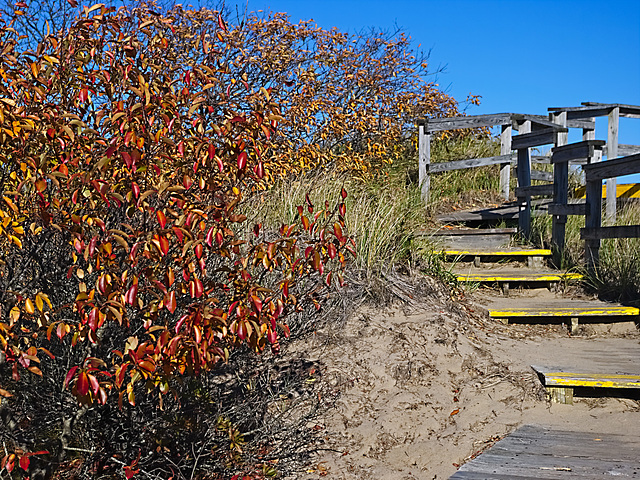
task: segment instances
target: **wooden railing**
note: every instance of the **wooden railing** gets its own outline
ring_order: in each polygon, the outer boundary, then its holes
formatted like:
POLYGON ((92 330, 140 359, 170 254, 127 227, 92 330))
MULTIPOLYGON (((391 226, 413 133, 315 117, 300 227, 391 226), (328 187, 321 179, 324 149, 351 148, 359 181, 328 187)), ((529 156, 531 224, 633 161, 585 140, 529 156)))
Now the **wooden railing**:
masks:
POLYGON ((585 228, 580 232, 585 243, 587 265, 591 268, 597 265, 600 240, 604 238, 619 238, 640 237, 640 226, 602 227, 602 180, 606 180, 607 189, 606 206, 606 221, 610 224, 615 221, 617 184, 616 177, 640 172, 640 145, 618 145, 619 117, 640 118, 640 106, 617 104, 583 103, 580 107, 549 108, 549 117, 508 113, 462 117, 427 119, 419 122, 419 180, 423 201, 428 203, 431 175, 441 172, 496 164, 500 164, 500 191, 505 200, 509 198, 510 171, 513 164, 517 166, 517 187, 515 193, 520 206, 519 229, 523 236, 529 236, 531 220, 531 196, 553 196, 553 203, 549 205, 549 212, 553 217, 552 239, 555 263, 559 266, 565 242, 565 227, 568 215, 585 215, 585 228), (430 164, 431 135, 437 131, 502 126, 500 156, 430 164), (585 203, 569 203, 568 180, 570 164, 582 165, 586 175, 587 185, 587 198, 585 203), (553 144, 551 159, 553 174, 531 170, 532 162, 549 162, 549 156, 530 156, 530 148, 553 144), (607 142, 595 139, 595 118, 602 116, 608 116, 607 142), (581 128, 583 141, 568 145, 568 128, 581 128), (553 181, 542 185, 532 185, 532 180, 553 181), (600 163, 604 154, 608 161, 600 163), (513 130, 519 131, 517 136, 512 136, 513 130))

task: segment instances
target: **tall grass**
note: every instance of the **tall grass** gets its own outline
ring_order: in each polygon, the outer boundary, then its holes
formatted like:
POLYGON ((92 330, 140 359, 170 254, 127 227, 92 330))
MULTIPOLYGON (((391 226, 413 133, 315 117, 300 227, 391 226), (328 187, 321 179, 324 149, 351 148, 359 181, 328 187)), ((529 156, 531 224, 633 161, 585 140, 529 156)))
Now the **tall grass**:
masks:
MULTIPOLYGON (((580 237, 580 229, 584 227, 584 216, 571 216, 567 218, 566 231, 566 242, 561 266, 565 269, 575 269, 582 270, 587 276, 587 285, 600 296, 605 299, 622 301, 640 301, 640 239, 605 239, 601 241, 599 267, 593 272, 587 272, 584 268, 584 241, 580 237)), ((550 216, 541 216, 534 219, 532 226, 532 239, 536 244, 547 247, 551 245, 551 232, 552 224, 550 216)), ((619 209, 615 225, 640 225, 640 205, 636 203, 629 203, 619 209)))

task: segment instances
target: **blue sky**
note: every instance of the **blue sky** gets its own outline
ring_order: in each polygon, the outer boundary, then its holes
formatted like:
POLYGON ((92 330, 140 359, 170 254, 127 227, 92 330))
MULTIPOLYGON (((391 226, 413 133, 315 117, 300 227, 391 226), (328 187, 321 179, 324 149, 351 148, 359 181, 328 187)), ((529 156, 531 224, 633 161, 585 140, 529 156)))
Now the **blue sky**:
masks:
MULTIPOLYGON (((429 64, 432 71, 446 66, 445 72, 438 75, 438 83, 445 91, 461 101, 470 93, 482 96, 482 104, 467 111, 469 115, 505 112, 547 114, 547 106, 576 106, 585 101, 640 105, 640 0, 567 0, 563 1, 541 0, 365 0, 227 0, 227 5, 248 11, 266 10, 289 13, 292 21, 313 19, 322 28, 337 27, 341 30, 353 33, 371 27, 390 30, 400 27, 412 37, 415 47, 431 51, 429 64)), ((640 144, 640 119, 624 119, 620 123, 620 144, 640 144)), ((597 122, 596 137, 606 139, 606 119, 597 122)), ((570 140, 579 140, 580 134, 577 130, 570 140)))

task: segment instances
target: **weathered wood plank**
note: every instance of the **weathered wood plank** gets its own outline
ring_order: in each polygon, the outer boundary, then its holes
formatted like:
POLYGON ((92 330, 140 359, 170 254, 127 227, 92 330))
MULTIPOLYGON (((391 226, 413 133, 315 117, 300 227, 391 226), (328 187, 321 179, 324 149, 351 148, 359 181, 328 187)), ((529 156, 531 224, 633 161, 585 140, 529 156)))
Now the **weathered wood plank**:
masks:
POLYGON ((442 235, 442 236, 465 235, 500 235, 507 234, 509 235, 517 233, 517 228, 491 228, 489 229, 452 229, 440 230, 428 235, 433 235, 437 236, 442 235))
POLYGON ((545 386, 574 387, 609 388, 640 388, 640 375, 627 373, 608 373, 604 374, 598 373, 569 371, 563 368, 531 365, 532 369, 543 376, 545 386))
POLYGON ((635 105, 621 104, 605 104, 594 102, 583 102, 582 104, 585 106, 596 106, 594 107, 602 106, 619 107, 621 116, 629 117, 632 118, 636 118, 640 117, 640 106, 635 105))
POLYGON ((525 114, 513 114, 512 117, 516 122, 521 123, 527 120, 531 121, 532 127, 532 131, 538 131, 550 128, 556 130, 560 130, 567 126, 554 121, 550 119, 546 116, 539 115, 525 114))
POLYGON ((493 318, 526 318, 549 317, 597 317, 620 316, 636 316, 640 315, 638 308, 618 305, 609 305, 601 302, 597 302, 592 305, 577 305, 565 307, 555 307, 549 308, 545 307, 535 308, 530 307, 524 308, 515 306, 514 308, 506 309, 489 309, 489 315, 493 318))
MULTIPOLYGON (((610 112, 608 116, 608 128, 607 147, 608 155, 607 160, 618 158, 618 139, 619 117, 620 110, 619 107, 614 107, 610 112)), ((617 206, 616 205, 616 190, 617 180, 614 176, 606 179, 607 192, 606 203, 606 217, 607 223, 611 224, 615 223, 617 206)))
MULTIPOLYGON (((622 157, 636 154, 640 152, 640 145, 618 144, 618 156, 622 157)), ((606 145, 602 149, 602 154, 608 156, 608 149, 606 145)))
POLYGON ((595 228, 591 227, 581 228, 581 239, 586 240, 595 240, 615 238, 640 238, 640 225, 633 225, 629 226, 611 226, 595 228))
POLYGON ((535 196, 549 196, 553 195, 554 191, 554 184, 545 184, 543 185, 538 185, 522 187, 517 187, 515 191, 516 197, 521 198, 535 196))
POLYGON ((539 181, 552 182, 553 180, 553 173, 549 172, 542 171, 536 170, 531 170, 531 179, 534 180, 539 181))
MULTIPOLYGON (((511 161, 500 164, 500 190, 502 198, 506 201, 509 201, 510 189, 511 167, 511 161)), ((511 125, 503 125, 501 133, 501 145, 500 156, 511 156, 512 130, 513 130, 511 125)))
POLYGON ((597 140, 585 140, 585 141, 573 143, 552 148, 552 163, 559 163, 579 159, 586 159, 592 157, 596 148, 603 148, 606 143, 605 141, 597 140))
POLYGON ((567 128, 595 129, 595 120, 591 117, 586 119, 567 119, 567 128))
MULTIPOLYGON (((528 238, 530 234, 531 220, 531 197, 526 195, 522 196, 518 196, 518 188, 528 188, 531 184, 531 166, 530 149, 526 146, 517 149, 517 182, 516 195, 520 203, 519 207, 518 224, 519 230, 524 238, 528 238)), ((531 120, 526 120, 519 127, 520 134, 515 138, 530 136, 531 128, 531 120)), ((512 148, 514 148, 514 140, 512 137, 512 148)))
POLYGON ((430 157, 430 151, 431 135, 426 132, 425 125, 421 124, 419 127, 419 143, 418 147, 419 151, 419 185, 421 192, 421 198, 424 205, 427 206, 429 201, 430 179, 429 173, 430 157))
POLYGON ((608 178, 632 174, 636 173, 640 173, 640 154, 637 154, 628 156, 584 166, 583 168, 586 176, 587 182, 591 181, 602 180, 608 178))
POLYGON ((457 256, 461 257, 470 256, 493 257, 513 257, 546 256, 551 256, 551 250, 545 249, 524 249, 520 250, 516 249, 494 250, 463 250, 445 249, 442 253, 448 256, 457 256))
POLYGON ((561 204, 557 204, 553 203, 548 206, 548 210, 549 214, 554 215, 560 215, 565 216, 569 215, 576 216, 582 216, 586 215, 587 209, 585 203, 561 204))
MULTIPOLYGON (((587 180, 586 191, 586 208, 585 225, 586 229, 595 229, 601 227, 602 207, 602 179, 587 180)), ((599 258, 600 238, 585 239, 585 256, 587 267, 593 273, 599 262, 599 258)), ((585 169, 591 166, 588 165, 583 167, 585 169)), ((599 163, 594 166, 601 164, 599 163)))
POLYGON ((518 282, 557 282, 569 280, 580 280, 584 277, 581 274, 556 272, 551 271, 547 272, 533 272, 522 269, 520 271, 507 272, 475 271, 471 273, 459 273, 455 276, 459 282, 479 282, 483 283, 518 282))
POLYGON ((512 138, 512 148, 516 150, 524 148, 540 146, 555 143, 559 133, 563 133, 569 131, 565 128, 561 127, 557 129, 551 128, 530 133, 522 133, 512 138))
POLYGON ((448 171, 472 168, 497 164, 507 164, 510 166, 511 162, 515 162, 514 156, 510 154, 506 155, 502 155, 498 156, 481 158, 460 160, 448 162, 434 163, 428 164, 428 173, 438 173, 448 171))
POLYGON ((452 117, 425 119, 421 123, 426 125, 427 132, 432 133, 438 131, 470 128, 489 127, 497 125, 510 125, 512 121, 511 118, 512 113, 499 113, 501 114, 482 115, 459 117, 452 117))

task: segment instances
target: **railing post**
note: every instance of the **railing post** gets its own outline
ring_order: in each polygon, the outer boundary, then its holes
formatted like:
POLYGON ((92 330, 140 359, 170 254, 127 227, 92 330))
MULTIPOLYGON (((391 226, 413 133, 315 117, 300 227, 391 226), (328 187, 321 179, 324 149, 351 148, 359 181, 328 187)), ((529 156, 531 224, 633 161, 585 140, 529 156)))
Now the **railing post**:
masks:
MULTIPOLYGON (((530 148, 521 148, 517 150, 517 178, 519 187, 527 187, 531 185, 531 171, 530 148)), ((519 229, 522 236, 526 238, 530 238, 531 214, 531 196, 518 197, 519 209, 519 229)), ((527 120, 519 127, 519 134, 531 133, 531 121, 527 120)))
MULTIPOLYGON (((600 228, 602 219, 602 179, 590 180, 587 175, 586 184, 586 206, 585 229, 591 229, 600 228)), ((596 239, 585 239, 585 258, 588 270, 593 273, 599 264, 599 258, 600 238, 596 239)))
MULTIPOLYGON (((500 189, 502 197, 505 201, 509 201, 510 189, 511 162, 500 164, 500 189)), ((501 146, 500 155, 511 155, 512 125, 508 125, 503 125, 500 140, 501 138, 501 146)))
MULTIPOLYGON (((608 116, 607 158, 607 161, 618 157, 618 140, 619 114, 620 110, 619 107, 613 107, 608 116)), ((608 224, 614 224, 616 220, 616 207, 617 185, 617 179, 614 177, 606 180, 606 219, 608 224)))
MULTIPOLYGON (((552 241, 553 261, 556 267, 561 268, 562 258, 565 242, 565 236, 567 217, 566 215, 552 215, 552 241)), ((568 162, 552 163, 554 176, 554 199, 552 203, 566 205, 568 202, 568 162)), ((551 118, 553 122, 565 127, 567 126, 567 112, 551 113, 551 118)), ((556 147, 568 144, 568 132, 560 132, 557 134, 556 147)))
POLYGON ((419 186, 421 190, 421 197, 425 207, 427 207, 429 202, 430 178, 429 174, 430 156, 430 146, 431 136, 427 130, 428 120, 423 121, 425 122, 419 124, 419 136, 418 140, 419 162, 419 186))

